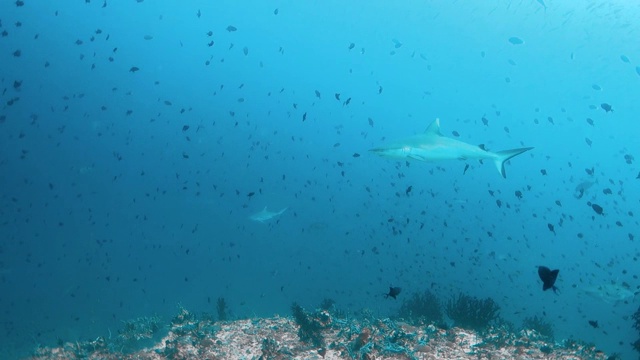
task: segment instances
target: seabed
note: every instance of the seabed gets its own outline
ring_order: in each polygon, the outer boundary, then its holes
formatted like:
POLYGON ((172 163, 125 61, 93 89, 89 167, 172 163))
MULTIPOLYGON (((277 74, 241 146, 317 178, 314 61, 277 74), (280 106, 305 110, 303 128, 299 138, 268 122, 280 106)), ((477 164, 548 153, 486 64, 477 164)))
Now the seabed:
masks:
POLYGON ((533 330, 509 331, 504 327, 490 327, 482 331, 475 331, 459 328, 442 329, 433 325, 414 326, 402 321, 386 318, 380 319, 372 316, 361 319, 340 318, 325 310, 305 315, 307 319, 280 317, 226 321, 214 321, 205 315, 200 319, 183 308, 167 327, 159 325, 156 318, 141 318, 134 322, 125 323, 126 327, 111 339, 99 337, 92 341, 59 343, 57 347, 38 347, 30 359, 36 360, 53 359, 207 359, 211 360, 226 359, 268 360, 293 359, 364 359, 581 359, 608 359, 607 355, 590 345, 574 340, 554 342, 533 330))

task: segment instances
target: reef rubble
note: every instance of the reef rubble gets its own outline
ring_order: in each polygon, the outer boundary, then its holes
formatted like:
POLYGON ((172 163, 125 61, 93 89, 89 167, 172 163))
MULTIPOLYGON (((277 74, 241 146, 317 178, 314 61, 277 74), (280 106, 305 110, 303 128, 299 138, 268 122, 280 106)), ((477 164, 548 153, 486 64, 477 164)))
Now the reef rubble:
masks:
MULTIPOLYGON (((457 328, 444 329, 432 325, 414 326, 399 320, 368 318, 362 319, 336 318, 326 311, 318 312, 322 327, 312 330, 321 332, 317 337, 322 341, 303 341, 301 325, 292 317, 278 317, 216 322, 210 319, 198 319, 184 309, 183 312, 160 330, 150 343, 136 349, 126 346, 122 342, 100 337, 92 341, 59 343, 57 347, 38 347, 29 359, 35 360, 56 359, 150 359, 253 359, 257 360, 280 359, 315 359, 320 360, 343 359, 565 359, 608 359, 608 356, 591 345, 571 340, 555 342, 533 330, 509 331, 504 327, 491 327, 481 332, 457 328)), ((132 341, 137 341, 141 336, 128 337, 132 341)))

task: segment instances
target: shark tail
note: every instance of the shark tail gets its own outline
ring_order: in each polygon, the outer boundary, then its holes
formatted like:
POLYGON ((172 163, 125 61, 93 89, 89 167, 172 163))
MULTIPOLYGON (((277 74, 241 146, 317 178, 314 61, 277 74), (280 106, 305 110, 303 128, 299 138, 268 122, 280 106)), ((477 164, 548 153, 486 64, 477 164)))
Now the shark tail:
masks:
POLYGON ((520 148, 495 152, 496 158, 495 156, 494 162, 498 170, 504 179, 506 178, 506 174, 505 170, 504 163, 512 158, 525 152, 529 150, 533 149, 533 147, 528 147, 524 148, 520 148))

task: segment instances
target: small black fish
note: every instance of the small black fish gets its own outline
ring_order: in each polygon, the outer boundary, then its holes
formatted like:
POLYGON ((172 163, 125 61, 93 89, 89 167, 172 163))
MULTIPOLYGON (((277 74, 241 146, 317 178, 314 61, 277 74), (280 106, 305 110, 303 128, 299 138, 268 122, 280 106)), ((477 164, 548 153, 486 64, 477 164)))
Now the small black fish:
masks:
POLYGON ((603 215, 603 208, 599 205, 594 203, 588 202, 587 205, 591 206, 594 211, 595 212, 599 215, 603 215))
POLYGON ((138 67, 134 66, 130 68, 129 72, 135 73, 136 72, 140 70, 138 67))
POLYGON ((613 112, 612 106, 610 104, 606 103, 602 103, 601 106, 602 109, 606 111, 604 112, 613 112))
POLYGON ((593 320, 590 320, 588 321, 589 325, 590 325, 594 328, 598 328, 599 326, 597 321, 593 320))
POLYGON ((558 269, 554 270, 550 270, 548 267, 542 266, 538 266, 538 274, 540 278, 543 282, 543 291, 551 289, 557 294, 558 289, 555 284, 559 271, 558 269))
POLYGON ((466 174, 466 173, 470 166, 469 164, 466 164, 464 168, 463 175, 466 174))
POLYGON ((389 293, 384 295, 385 297, 386 298, 391 297, 395 299, 396 299, 397 295, 399 295, 401 291, 401 288, 399 287, 394 287, 390 286, 389 293))

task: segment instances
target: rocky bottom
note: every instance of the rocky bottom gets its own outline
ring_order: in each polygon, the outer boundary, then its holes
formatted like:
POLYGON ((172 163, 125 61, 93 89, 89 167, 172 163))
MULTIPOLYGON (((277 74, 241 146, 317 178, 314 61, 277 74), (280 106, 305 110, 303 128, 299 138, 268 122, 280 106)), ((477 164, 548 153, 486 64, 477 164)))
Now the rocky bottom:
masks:
POLYGON ((304 319, 281 317, 215 322, 209 319, 198 319, 186 310, 172 320, 167 329, 147 320, 129 324, 112 339, 100 337, 92 341, 59 343, 57 347, 37 348, 30 359, 259 359, 473 359, 612 359, 594 347, 572 339, 556 343, 532 330, 523 330, 516 333, 507 331, 504 327, 492 327, 479 332, 458 328, 442 329, 433 325, 413 326, 401 321, 386 319, 340 319, 325 311, 320 312, 313 318, 304 319))

